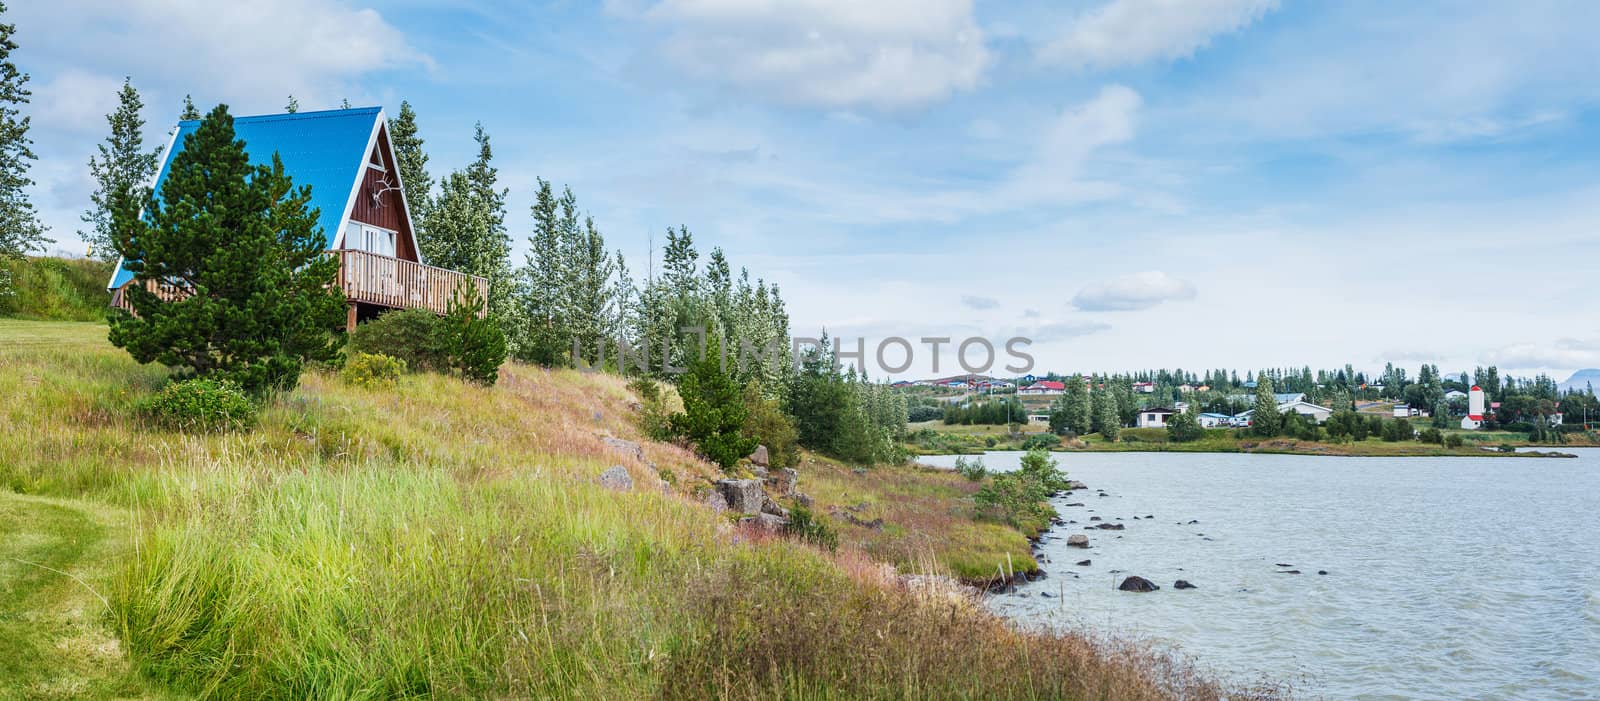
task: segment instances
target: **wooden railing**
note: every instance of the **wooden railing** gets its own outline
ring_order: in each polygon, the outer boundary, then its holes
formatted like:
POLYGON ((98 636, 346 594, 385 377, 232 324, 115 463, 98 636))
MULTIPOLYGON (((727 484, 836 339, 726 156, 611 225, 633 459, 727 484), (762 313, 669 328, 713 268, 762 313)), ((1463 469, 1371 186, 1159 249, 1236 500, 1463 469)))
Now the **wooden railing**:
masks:
POLYGON ((340 259, 338 282, 348 301, 398 308, 423 308, 442 315, 447 311, 451 300, 462 285, 472 285, 480 300, 487 300, 487 279, 477 276, 359 250, 336 250, 329 252, 340 259))
MULTIPOLYGON (((472 285, 481 300, 487 300, 487 279, 477 276, 359 250, 335 250, 328 253, 338 258, 340 266, 336 282, 350 303, 363 303, 402 309, 423 308, 442 315, 447 312, 451 300, 462 285, 472 285)), ((146 280, 144 286, 164 300, 180 299, 185 293, 182 287, 146 280)), ((113 292, 113 306, 132 311, 122 288, 113 292)))

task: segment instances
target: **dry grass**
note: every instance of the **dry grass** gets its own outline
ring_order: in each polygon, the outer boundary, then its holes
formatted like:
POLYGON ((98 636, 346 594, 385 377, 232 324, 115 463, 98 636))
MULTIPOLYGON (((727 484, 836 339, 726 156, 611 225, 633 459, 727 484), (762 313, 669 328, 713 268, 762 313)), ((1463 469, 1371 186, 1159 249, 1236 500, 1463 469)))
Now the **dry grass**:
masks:
MULTIPOLYGON (((719 473, 680 448, 641 441, 631 422, 625 384, 611 377, 509 366, 499 387, 483 389, 438 376, 408 376, 390 391, 345 387, 330 373, 309 373, 298 390, 268 408, 254 432, 226 435, 178 435, 150 430, 128 416, 131 403, 163 382, 164 372, 135 365, 84 326, 0 323, 0 410, 12 429, 0 436, 0 485, 113 518, 103 529, 117 534, 73 571, 107 595, 111 614, 80 613, 72 624, 120 645, 114 649, 85 645, 77 657, 34 660, 0 672, 0 698, 41 686, 15 669, 44 664, 64 669, 56 688, 75 689, 86 663, 131 664, 137 684, 89 695, 141 695, 169 690, 206 697, 297 698, 477 697, 550 698, 722 697, 727 698, 1219 698, 1224 691, 1177 663, 1140 647, 1070 635, 1024 633, 967 602, 909 592, 863 552, 913 566, 926 552, 855 533, 837 555, 736 528, 689 496, 719 473), (594 477, 611 464, 625 464, 638 486, 629 494, 604 490, 594 477), (644 460, 608 449, 605 435, 642 442, 644 460)), ((878 473, 874 507, 909 542, 958 570, 945 539, 957 536, 963 516, 949 507, 967 484, 898 468, 878 473)), ((868 486, 846 467, 807 466, 801 484, 821 500, 843 500, 868 486)), ((15 649, 33 651, 69 635, 48 622, 23 629, 15 649)), ((12 579, 8 599, 26 610, 55 579, 12 579)), ((995 550, 1016 547, 997 532, 995 550)))

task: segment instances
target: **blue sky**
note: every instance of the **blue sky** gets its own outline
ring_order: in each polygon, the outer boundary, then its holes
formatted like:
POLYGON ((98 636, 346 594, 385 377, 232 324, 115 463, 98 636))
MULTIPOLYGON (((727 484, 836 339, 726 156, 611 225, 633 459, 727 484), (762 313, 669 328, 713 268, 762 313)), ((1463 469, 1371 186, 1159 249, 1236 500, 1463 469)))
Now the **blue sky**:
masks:
POLYGON ((1437 361, 1447 373, 1490 362, 1522 372, 1600 366, 1600 218, 1599 5, 1584 2, 1460 3, 1319 3, 1261 0, 1035 2, 780 0, 611 0, 605 3, 257 2, 221 10, 185 0, 68 0, 11 4, 22 48, 13 56, 33 76, 36 200, 64 251, 81 249, 74 232, 90 188, 84 168, 124 74, 146 95, 151 142, 162 139, 187 92, 204 106, 227 101, 238 115, 280 110, 291 92, 305 109, 353 104, 415 105, 436 176, 472 158, 471 125, 480 119, 493 136, 519 248, 526 244, 528 195, 536 175, 569 185, 640 274, 651 235, 680 224, 785 291, 798 332, 821 327, 874 344, 884 336, 1031 336, 1040 364, 1058 370, 1415 364, 1437 361))

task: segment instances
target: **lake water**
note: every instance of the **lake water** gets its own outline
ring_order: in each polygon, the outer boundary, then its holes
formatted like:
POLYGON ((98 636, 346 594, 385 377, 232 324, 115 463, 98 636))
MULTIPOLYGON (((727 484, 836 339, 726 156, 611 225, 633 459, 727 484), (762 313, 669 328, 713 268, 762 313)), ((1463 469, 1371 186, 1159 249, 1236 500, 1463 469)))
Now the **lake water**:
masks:
MULTIPOLYGON (((1600 698, 1600 449, 1572 450, 1579 459, 1438 458, 1358 458, 1182 453, 1056 453, 1066 473, 1090 487, 1055 501, 1062 518, 1078 522, 1048 532, 1039 552, 1048 578, 991 598, 993 609, 1027 623, 1055 626, 1082 626, 1173 643, 1207 670, 1245 682, 1261 675, 1290 682, 1306 696, 1342 699, 1541 699, 1600 698), (1115 583, 1129 574, 1146 577, 1163 588, 1151 593, 1116 592, 1115 583), (1082 530, 1092 515, 1125 526, 1124 531, 1082 530), (1087 533, 1089 550, 1065 547, 1067 534, 1087 533), (1175 590, 1176 579, 1186 579, 1199 589, 1175 590)), ((983 457, 989 469, 1015 469, 1021 452, 994 452, 983 457)), ((955 456, 922 457, 924 464, 951 466, 955 456)))

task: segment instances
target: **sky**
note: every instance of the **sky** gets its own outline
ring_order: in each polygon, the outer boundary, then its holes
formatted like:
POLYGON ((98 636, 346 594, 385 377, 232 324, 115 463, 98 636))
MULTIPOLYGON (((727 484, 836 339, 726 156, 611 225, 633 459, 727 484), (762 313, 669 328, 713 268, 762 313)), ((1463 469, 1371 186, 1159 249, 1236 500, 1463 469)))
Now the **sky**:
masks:
MULTIPOLYGON (((520 261, 532 223, 527 210, 536 176, 567 186, 639 275, 669 226, 688 225, 703 256, 719 245, 734 265, 781 287, 798 336, 821 328, 872 350, 889 335, 917 343, 908 377, 933 373, 925 337, 1029 338, 1037 372, 1202 368, 1439 366, 1449 374, 1491 363, 1516 374, 1600 367, 1600 41, 1600 3, 1298 2, 1291 0, 878 0, 609 0, 605 2, 66 0, 13 0, 4 20, 17 24, 15 60, 33 79, 34 201, 62 251, 82 254, 78 222, 92 188, 86 166, 125 75, 146 97, 149 143, 164 143, 186 93, 204 108, 225 101, 236 116, 281 111, 292 93, 304 109, 413 103, 435 177, 474 158, 473 123, 491 133, 520 261)), ((946 346, 939 374, 961 372, 946 346)))

